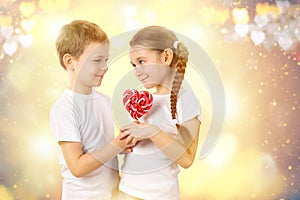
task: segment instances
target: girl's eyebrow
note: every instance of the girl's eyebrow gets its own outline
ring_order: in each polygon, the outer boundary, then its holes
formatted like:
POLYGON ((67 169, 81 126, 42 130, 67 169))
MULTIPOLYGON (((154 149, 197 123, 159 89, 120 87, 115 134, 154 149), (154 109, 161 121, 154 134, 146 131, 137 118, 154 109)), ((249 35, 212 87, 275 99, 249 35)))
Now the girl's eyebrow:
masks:
POLYGON ((140 56, 138 57, 134 60, 139 61, 141 59, 145 59, 145 57, 144 56, 140 56))
MULTIPOLYGON (((141 59, 145 59, 147 57, 141 56, 140 56, 136 58, 135 61, 139 61, 141 59)), ((135 64, 131 61, 130 62, 132 65, 135 64)))

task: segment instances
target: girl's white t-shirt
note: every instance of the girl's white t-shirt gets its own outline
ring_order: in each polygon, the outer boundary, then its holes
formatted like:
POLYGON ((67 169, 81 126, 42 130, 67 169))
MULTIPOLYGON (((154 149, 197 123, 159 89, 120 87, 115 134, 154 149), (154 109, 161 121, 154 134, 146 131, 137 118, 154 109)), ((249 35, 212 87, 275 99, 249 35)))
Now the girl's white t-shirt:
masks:
MULTIPOLYGON (((82 142, 84 153, 96 151, 111 141, 114 137, 114 131, 113 122, 111 101, 109 97, 94 90, 90 95, 86 95, 75 93, 71 89, 66 89, 62 96, 58 99, 51 109, 50 114, 50 126, 57 142, 61 141, 78 142, 82 142)), ((110 199, 113 189, 116 188, 119 180, 118 169, 118 163, 117 158, 114 158, 101 167, 85 176, 80 178, 73 176, 68 167, 64 159, 63 155, 59 146, 58 145, 59 158, 59 162, 62 166, 63 185, 62 188, 62 199, 82 200, 99 199, 110 199)))
MULTIPOLYGON (((178 179, 178 174, 180 170, 176 163, 172 162, 150 139, 139 141, 138 143, 134 148, 132 153, 125 155, 122 170, 122 174, 119 186, 120 190, 132 196, 148 200, 153 199, 159 199, 170 200, 179 199, 180 193, 178 179)), ((178 134, 176 126, 176 123, 181 124, 197 116, 200 122, 201 120, 201 110, 199 102, 195 95, 191 91, 185 90, 181 90, 178 96, 177 107, 177 120, 172 120, 170 109, 170 95, 159 95, 153 94, 153 105, 149 112, 139 120, 155 125, 167 133, 174 137, 178 134)))

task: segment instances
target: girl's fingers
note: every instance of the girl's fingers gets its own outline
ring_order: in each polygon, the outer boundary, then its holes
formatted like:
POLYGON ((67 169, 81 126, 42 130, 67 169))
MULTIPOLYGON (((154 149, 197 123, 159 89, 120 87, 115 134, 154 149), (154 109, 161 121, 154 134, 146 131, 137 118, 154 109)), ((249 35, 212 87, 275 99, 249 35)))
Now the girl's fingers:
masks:
POLYGON ((120 141, 121 140, 127 137, 130 133, 126 132, 121 132, 118 137, 119 137, 120 141))
POLYGON ((126 124, 128 125, 125 125, 119 129, 121 130, 119 131, 123 132, 130 129, 131 128, 131 124, 126 124))

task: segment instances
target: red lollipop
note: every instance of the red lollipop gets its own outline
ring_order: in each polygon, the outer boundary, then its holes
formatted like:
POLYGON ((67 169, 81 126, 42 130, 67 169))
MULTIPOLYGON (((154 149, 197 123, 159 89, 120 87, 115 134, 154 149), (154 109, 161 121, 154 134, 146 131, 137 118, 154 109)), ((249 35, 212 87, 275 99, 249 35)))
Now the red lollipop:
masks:
POLYGON ((153 99, 152 94, 147 91, 139 91, 132 89, 133 90, 127 89, 123 94, 123 103, 127 111, 128 111, 132 118, 136 119, 137 120, 147 113, 150 109, 152 107, 153 99))

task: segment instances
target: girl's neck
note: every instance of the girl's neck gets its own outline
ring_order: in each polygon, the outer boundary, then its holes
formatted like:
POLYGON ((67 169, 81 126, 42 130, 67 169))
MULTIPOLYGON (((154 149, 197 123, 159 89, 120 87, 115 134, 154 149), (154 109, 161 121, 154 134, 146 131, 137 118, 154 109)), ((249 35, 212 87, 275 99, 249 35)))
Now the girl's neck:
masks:
POLYGON ((168 88, 161 86, 157 86, 156 89, 156 93, 154 94, 161 95, 170 94, 171 92, 172 91, 168 88))

